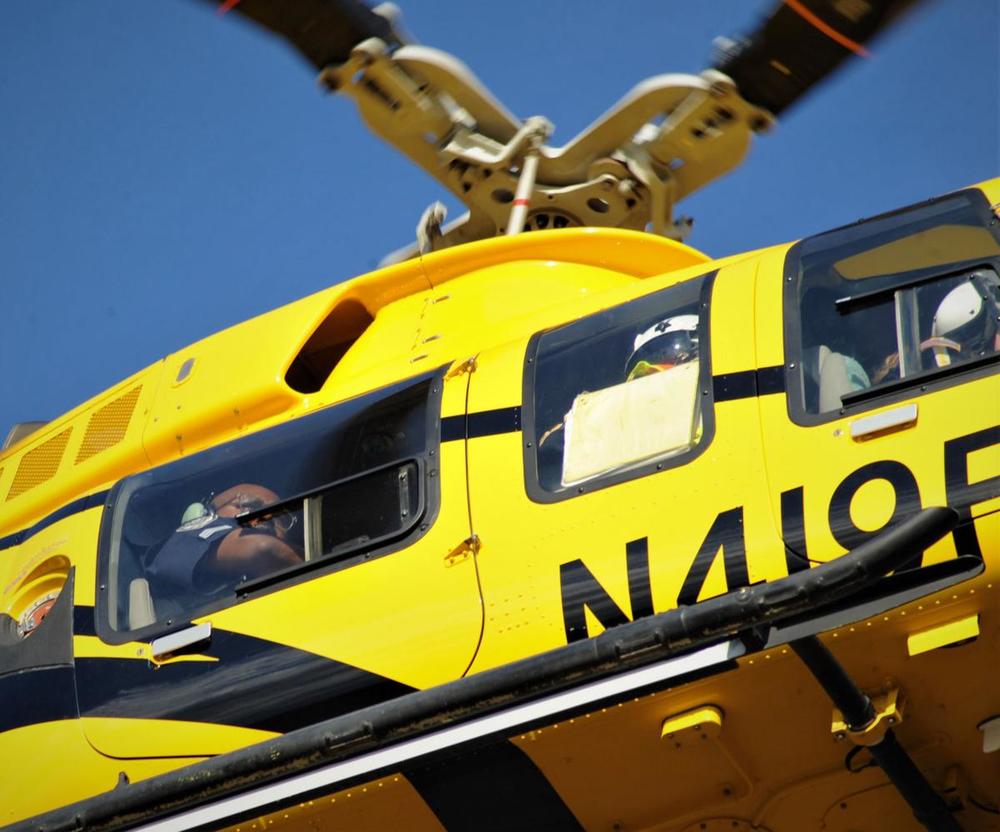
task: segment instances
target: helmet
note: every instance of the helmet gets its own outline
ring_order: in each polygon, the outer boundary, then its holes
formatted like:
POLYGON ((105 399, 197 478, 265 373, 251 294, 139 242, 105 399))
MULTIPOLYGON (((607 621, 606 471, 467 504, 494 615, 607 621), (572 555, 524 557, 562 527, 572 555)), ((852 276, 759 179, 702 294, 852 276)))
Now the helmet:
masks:
POLYGON ((994 343, 998 328, 996 303, 990 295, 988 285, 981 275, 973 273, 970 278, 948 292, 941 301, 934 316, 931 333, 933 337, 946 337, 960 345, 964 354, 969 357, 994 352, 994 343))
POLYGON ((696 359, 698 355, 699 342, 698 333, 698 316, 694 314, 684 314, 665 319, 640 332, 634 339, 633 350, 626 363, 624 377, 628 380, 696 359))

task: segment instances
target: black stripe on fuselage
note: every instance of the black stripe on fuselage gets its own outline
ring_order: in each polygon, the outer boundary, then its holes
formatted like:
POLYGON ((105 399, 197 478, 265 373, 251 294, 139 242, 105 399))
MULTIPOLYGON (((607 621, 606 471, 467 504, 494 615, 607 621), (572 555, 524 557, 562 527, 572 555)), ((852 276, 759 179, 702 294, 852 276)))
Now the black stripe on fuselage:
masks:
POLYGON ((510 742, 500 742, 471 750, 423 765, 404 767, 403 773, 448 832, 505 832, 509 830, 536 829, 554 832, 582 832, 582 826, 544 775, 527 754, 510 742))
POLYGON ((13 672, 0 677, 0 733, 29 725, 77 718, 77 708, 72 665, 60 665, 13 672))
POLYGON ((451 416, 443 418, 441 424, 441 442, 495 435, 521 431, 521 406, 512 406, 486 411, 471 412, 466 415, 451 416))
POLYGON ((446 442, 460 440, 464 440, 466 436, 466 414, 444 417, 441 419, 441 443, 446 442))
POLYGON ((75 605, 73 609, 73 631, 74 635, 85 636, 96 636, 95 610, 93 606, 75 605))
POLYGON ((231 725, 283 733, 413 692, 411 687, 363 669, 277 643, 214 628, 209 645, 198 654, 218 661, 180 661, 155 667, 140 659, 77 657, 76 662, 78 698, 81 716, 179 720, 231 725))
MULTIPOLYGON (((445 417, 441 421, 441 441, 445 442, 468 438, 474 438, 520 431, 522 424, 520 405, 445 417)), ((718 402, 785 392, 784 367, 775 366, 713 376, 714 399, 718 402)), ((63 506, 31 526, 0 538, 0 551, 20 544, 52 524, 80 512, 103 505, 109 491, 105 491, 77 499, 63 506)))
POLYGON ((713 398, 716 403, 785 392, 784 367, 776 366, 716 375, 713 379, 713 398))
POLYGON ((104 504, 108 491, 101 492, 77 499, 65 505, 51 513, 30 527, 23 529, 0 538, 0 551, 19 545, 49 526, 65 518, 104 504))
MULTIPOLYGON (((457 415, 445 417, 441 420, 441 442, 482 437, 520 431, 522 427, 521 406, 512 406, 487 411, 471 412, 467 415, 457 415)), ((713 376, 713 395, 716 403, 785 392, 784 367, 774 366, 713 376)))

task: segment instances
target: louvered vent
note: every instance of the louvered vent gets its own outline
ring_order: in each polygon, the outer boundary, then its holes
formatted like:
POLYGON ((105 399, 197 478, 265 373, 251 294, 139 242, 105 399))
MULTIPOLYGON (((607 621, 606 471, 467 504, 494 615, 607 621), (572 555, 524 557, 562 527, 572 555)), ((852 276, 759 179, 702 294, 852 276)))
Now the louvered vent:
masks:
POLYGON ((57 471, 72 430, 68 429, 27 452, 22 457, 6 499, 9 501, 52 478, 57 471))
POLYGON ((95 411, 91 414, 83 440, 74 463, 79 464, 100 452, 120 442, 124 437, 142 388, 139 386, 95 411))

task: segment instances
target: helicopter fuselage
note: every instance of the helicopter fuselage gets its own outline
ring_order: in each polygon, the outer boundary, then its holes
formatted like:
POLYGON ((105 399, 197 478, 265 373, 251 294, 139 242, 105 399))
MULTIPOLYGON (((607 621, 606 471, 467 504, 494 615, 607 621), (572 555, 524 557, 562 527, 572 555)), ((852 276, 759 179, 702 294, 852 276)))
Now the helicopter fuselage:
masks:
MULTIPOLYGON (((914 704, 908 737, 939 779, 959 767, 968 792, 997 802, 998 757, 980 751, 978 726, 1000 712, 997 685, 976 682, 1000 654, 996 587, 1000 572, 1000 343, 963 352, 944 343, 939 309, 963 282, 981 288, 984 303, 999 298, 1000 246, 995 228, 1000 179, 804 241, 714 261, 681 244, 638 232, 604 229, 535 232, 446 249, 341 284, 181 349, 20 441, 0 456, 3 642, 0 646, 0 746, 10 761, 1 820, 11 822, 113 788, 121 771, 132 781, 589 638, 623 624, 831 562, 926 506, 951 506, 961 522, 861 604, 814 623, 868 690, 905 690, 914 704), (281 537, 299 560, 206 583, 194 564, 167 565, 178 534, 201 538, 196 557, 209 557, 213 527, 241 537, 281 537), (697 348, 672 362, 659 354, 642 376, 628 370, 646 342, 684 323, 697 348), (228 519, 215 496, 244 483, 258 483, 276 498, 228 519)), ((787 648, 763 645, 740 660, 738 670, 637 697, 627 717, 607 712, 511 740, 545 776, 585 828, 684 828, 699 817, 755 816, 772 829, 812 828, 838 800, 864 815, 880 786, 862 798, 830 733, 828 705, 801 681, 787 648), (726 737, 665 750, 663 719, 712 706, 726 737), (672 787, 654 789, 663 754, 672 755, 672 787)), ((379 779, 405 805, 423 780, 379 779)), ((380 828, 376 813, 354 817, 352 828, 380 828)), ((416 810, 411 828, 436 828, 416 810)))

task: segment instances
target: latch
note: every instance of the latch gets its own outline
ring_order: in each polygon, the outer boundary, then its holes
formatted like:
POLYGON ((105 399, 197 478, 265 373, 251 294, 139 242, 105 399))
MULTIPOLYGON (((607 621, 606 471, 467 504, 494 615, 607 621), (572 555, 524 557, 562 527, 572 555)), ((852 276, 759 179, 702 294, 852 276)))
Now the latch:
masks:
POLYGON ((475 355, 453 367, 445 376, 445 381, 454 378, 466 373, 471 373, 475 371, 477 367, 477 361, 475 355))
POLYGON ((853 728, 847 724, 840 710, 834 708, 831 730, 837 740, 850 739, 854 744, 862 746, 874 746, 881 742, 887 730, 903 722, 904 700, 898 688, 891 688, 884 694, 874 697, 871 701, 876 716, 864 727, 853 728))
POLYGON ((445 565, 450 567, 465 560, 470 555, 478 554, 481 547, 479 535, 473 534, 462 542, 454 549, 445 556, 445 565))
POLYGON ((150 644, 150 652, 153 662, 159 662, 180 650, 189 648, 193 646, 210 640, 212 628, 210 622, 204 622, 153 640, 150 644))

